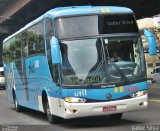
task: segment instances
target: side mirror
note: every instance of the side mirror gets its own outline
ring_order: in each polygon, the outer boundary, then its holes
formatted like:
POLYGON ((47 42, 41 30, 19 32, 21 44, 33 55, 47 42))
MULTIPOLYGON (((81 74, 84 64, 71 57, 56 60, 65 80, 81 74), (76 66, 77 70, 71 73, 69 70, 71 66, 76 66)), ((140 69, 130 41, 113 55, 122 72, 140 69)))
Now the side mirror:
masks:
POLYGON ((51 51, 52 60, 52 64, 59 64, 60 62, 60 51, 58 39, 53 36, 50 41, 51 51))
POLYGON ((144 32, 144 34, 147 40, 149 49, 149 53, 151 56, 156 55, 157 50, 156 45, 157 45, 156 42, 155 38, 152 32, 148 30, 145 29, 144 32))

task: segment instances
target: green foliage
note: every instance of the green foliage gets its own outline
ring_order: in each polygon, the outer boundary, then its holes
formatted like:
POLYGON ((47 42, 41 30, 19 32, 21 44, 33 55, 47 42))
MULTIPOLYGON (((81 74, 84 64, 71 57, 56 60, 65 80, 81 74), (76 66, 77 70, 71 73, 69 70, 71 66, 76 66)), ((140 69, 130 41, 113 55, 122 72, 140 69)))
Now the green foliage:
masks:
POLYGON ((4 62, 8 62, 16 59, 20 59, 22 56, 21 52, 25 53, 25 49, 26 50, 28 51, 26 55, 22 55, 24 56, 28 56, 38 53, 44 53, 44 45, 43 32, 41 33, 43 34, 40 34, 36 32, 34 31, 36 30, 31 30, 27 29, 29 30, 23 31, 23 32, 19 34, 7 41, 4 45, 3 52, 4 52, 3 55, 3 60, 4 62))

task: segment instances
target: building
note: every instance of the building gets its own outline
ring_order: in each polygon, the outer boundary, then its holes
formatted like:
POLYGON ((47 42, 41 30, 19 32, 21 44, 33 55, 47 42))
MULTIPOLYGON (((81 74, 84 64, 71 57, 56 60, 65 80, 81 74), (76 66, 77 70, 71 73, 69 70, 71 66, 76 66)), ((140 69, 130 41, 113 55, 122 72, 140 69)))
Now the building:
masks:
POLYGON ((151 75, 153 71, 153 68, 157 67, 155 66, 160 66, 160 52, 159 54, 160 50, 160 17, 158 16, 156 16, 152 18, 146 18, 138 20, 137 21, 139 28, 143 33, 144 28, 145 29, 148 29, 152 31, 154 34, 157 44, 157 56, 150 56, 148 53, 148 44, 143 34, 142 32, 142 39, 144 50, 146 61, 147 73, 147 77, 150 79, 152 75, 151 75))

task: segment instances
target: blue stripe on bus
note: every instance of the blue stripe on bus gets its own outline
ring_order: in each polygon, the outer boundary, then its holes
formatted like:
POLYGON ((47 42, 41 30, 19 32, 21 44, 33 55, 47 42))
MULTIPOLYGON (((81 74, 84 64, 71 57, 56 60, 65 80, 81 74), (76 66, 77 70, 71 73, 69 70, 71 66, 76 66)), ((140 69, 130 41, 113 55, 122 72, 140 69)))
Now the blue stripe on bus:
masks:
POLYGON ((112 95, 112 99, 111 100, 123 98, 123 97, 128 96, 128 95, 133 93, 134 92, 141 90, 146 90, 148 89, 148 85, 147 82, 139 82, 141 83, 137 83, 129 85, 128 85, 121 87, 117 87, 96 89, 92 88, 93 89, 68 89, 68 90, 67 94, 65 90, 64 91, 65 94, 62 96, 67 97, 77 97, 90 99, 97 100, 107 100, 106 95, 110 93, 112 95), (114 89, 117 88, 118 88, 118 92, 114 89))

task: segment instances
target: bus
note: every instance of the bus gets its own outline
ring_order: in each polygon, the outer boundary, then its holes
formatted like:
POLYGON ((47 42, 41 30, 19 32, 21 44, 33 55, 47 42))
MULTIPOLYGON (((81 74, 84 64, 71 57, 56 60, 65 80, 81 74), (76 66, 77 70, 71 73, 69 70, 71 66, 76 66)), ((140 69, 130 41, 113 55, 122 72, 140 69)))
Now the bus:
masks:
MULTIPOLYGON (((144 57, 142 43, 134 14, 129 8, 122 7, 102 6, 76 6, 74 7, 61 7, 53 9, 31 22, 3 41, 3 53, 4 71, 6 86, 6 92, 8 100, 15 105, 15 109, 19 112, 24 108, 28 108, 46 113, 47 118, 50 123, 57 123, 64 119, 93 116, 108 116, 111 118, 120 119, 123 113, 138 110, 146 109, 148 104, 148 88, 146 72, 145 58, 144 57), (118 56, 118 60, 114 58, 118 56)), ((151 55, 155 55, 154 44, 154 38, 149 30, 146 36, 152 49, 149 50, 151 55)))

